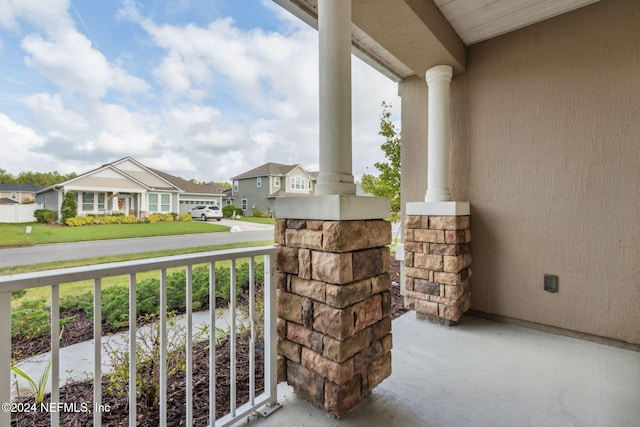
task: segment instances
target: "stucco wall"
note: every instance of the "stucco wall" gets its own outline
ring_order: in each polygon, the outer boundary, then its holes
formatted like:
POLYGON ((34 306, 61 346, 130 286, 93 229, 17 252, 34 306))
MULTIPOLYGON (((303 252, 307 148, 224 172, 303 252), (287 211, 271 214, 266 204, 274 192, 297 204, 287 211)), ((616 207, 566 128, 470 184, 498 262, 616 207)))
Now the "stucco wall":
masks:
POLYGON ((635 0, 604 0, 598 3, 468 48, 467 73, 454 77, 452 124, 455 142, 452 173, 463 173, 452 180, 457 199, 472 202, 473 309, 640 344, 640 29, 640 3, 635 0), (543 291, 543 273, 559 275, 559 292, 554 294, 543 291), (468 178, 463 175, 468 161, 468 178))

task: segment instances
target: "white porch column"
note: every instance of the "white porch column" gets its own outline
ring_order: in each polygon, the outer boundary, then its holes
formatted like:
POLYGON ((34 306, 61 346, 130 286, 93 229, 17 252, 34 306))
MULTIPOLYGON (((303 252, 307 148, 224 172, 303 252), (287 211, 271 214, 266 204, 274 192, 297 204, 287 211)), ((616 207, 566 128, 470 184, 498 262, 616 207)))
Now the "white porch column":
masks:
POLYGON ((451 138, 449 114, 450 105, 449 96, 452 73, 452 67, 447 65, 440 65, 428 69, 426 73, 426 79, 428 86, 428 170, 427 191, 425 197, 425 202, 443 202, 452 200, 449 186, 449 142, 451 138))
POLYGON ((319 59, 319 87, 320 91, 319 114, 320 124, 319 137, 319 173, 315 193, 319 195, 333 194, 356 195, 352 170, 351 67, 351 0, 318 0, 319 59))

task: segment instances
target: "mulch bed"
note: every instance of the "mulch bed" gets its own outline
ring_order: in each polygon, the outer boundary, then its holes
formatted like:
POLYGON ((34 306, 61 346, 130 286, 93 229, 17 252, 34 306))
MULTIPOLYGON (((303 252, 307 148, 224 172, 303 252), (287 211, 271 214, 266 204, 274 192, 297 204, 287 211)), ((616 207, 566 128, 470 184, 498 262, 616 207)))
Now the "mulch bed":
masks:
MULTIPOLYGON (((207 343, 199 343, 194 348, 193 391, 193 404, 194 426, 208 426, 209 418, 209 351, 207 343)), ((60 390, 60 402, 74 405, 77 410, 70 412, 60 411, 60 424, 66 426, 85 426, 93 424, 93 415, 91 411, 93 398, 93 385, 87 381, 65 385, 60 390), (82 403, 87 404, 88 412, 83 412, 82 403)), ((230 341, 226 340, 216 347, 216 419, 230 411, 230 341)), ((168 426, 179 426, 186 417, 186 390, 185 371, 180 371, 171 377, 168 385, 167 408, 168 426)), ((102 404, 110 410, 102 413, 102 426, 115 426, 128 425, 129 404, 127 394, 119 396, 111 390, 109 382, 103 379, 102 388, 102 404)), ((249 341, 247 337, 239 336, 236 342, 236 402, 237 408, 249 400, 249 341)), ((44 427, 50 425, 50 413, 45 411, 13 413, 12 426, 19 427, 44 427)), ((157 402, 147 402, 145 398, 139 398, 137 406, 137 425, 146 426, 159 426, 159 407, 157 402)), ((256 367, 255 381, 256 396, 263 392, 264 386, 264 376, 263 372, 264 360, 260 345, 256 344, 256 367)), ((21 401, 31 403, 34 401, 30 398, 21 401)), ((46 396, 45 403, 50 402, 50 397, 46 396)))
MULTIPOLYGON (((209 389, 209 352, 207 343, 201 343, 194 346, 193 395, 194 426, 208 426, 209 409, 208 405, 209 389)), ((60 424, 66 426, 81 426, 92 425, 93 417, 91 412, 93 395, 93 385, 88 381, 64 385, 60 390, 60 402, 79 405, 84 402, 89 405, 89 412, 60 412, 60 424)), ((216 412, 219 417, 227 413, 230 406, 230 343, 227 339, 216 348, 216 412)), ((168 386, 168 396, 167 417, 169 426, 179 426, 186 415, 186 398, 185 371, 180 371, 171 377, 168 386)), ((110 411, 102 413, 102 425, 107 426, 116 426, 127 425, 129 412, 127 395, 119 396, 114 393, 107 380, 103 380, 102 389, 102 404, 109 407, 110 411)), ((248 338, 239 336, 236 343, 237 407, 249 400, 249 347, 248 338)), ((64 313, 63 317, 75 315, 75 320, 66 325, 61 342, 61 347, 93 338, 93 324, 82 311, 75 313, 64 313)), ((391 270, 392 318, 397 318, 409 310, 404 309, 403 299, 400 295, 400 262, 391 258, 391 270)), ((49 412, 20 412, 12 414, 12 426, 21 427, 32 427, 49 426, 49 412)), ((159 412, 157 403, 149 405, 143 399, 139 399, 137 425, 152 426, 159 424, 158 416, 159 412)), ((13 343, 12 352, 20 351, 21 356, 49 351, 51 340, 47 337, 29 342, 13 343)), ((262 392, 264 383, 262 368, 264 363, 260 345, 256 345, 256 395, 262 392)), ((31 397, 20 402, 33 402, 31 397)), ((114 332, 114 330, 108 331, 103 328, 103 333, 114 332)), ((48 403, 50 398, 48 394, 44 402, 48 403)))

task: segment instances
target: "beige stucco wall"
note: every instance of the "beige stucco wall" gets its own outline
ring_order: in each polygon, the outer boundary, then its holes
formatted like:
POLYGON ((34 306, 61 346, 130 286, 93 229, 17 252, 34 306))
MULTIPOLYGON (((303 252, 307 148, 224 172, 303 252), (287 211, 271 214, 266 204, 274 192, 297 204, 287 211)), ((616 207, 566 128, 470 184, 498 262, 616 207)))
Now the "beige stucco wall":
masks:
MULTIPOLYGON (((464 187, 468 178, 468 199, 472 205, 473 309, 640 344, 640 2, 633 0, 607 0, 468 48, 467 72, 455 78, 453 119, 454 139, 461 153, 468 153, 468 177, 454 177, 454 186, 464 187), (543 291, 543 273, 559 275, 559 292, 554 294, 543 291)), ((459 173, 465 158, 452 159, 459 173)), ((456 190, 465 201, 465 190, 456 190)))

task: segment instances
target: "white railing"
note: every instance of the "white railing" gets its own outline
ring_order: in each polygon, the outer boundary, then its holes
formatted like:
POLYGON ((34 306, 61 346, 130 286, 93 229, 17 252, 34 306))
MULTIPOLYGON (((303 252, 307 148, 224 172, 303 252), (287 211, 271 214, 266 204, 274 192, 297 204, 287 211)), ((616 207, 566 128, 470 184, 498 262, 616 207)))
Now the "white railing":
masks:
MULTIPOLYGON (((129 426, 135 426, 137 401, 136 371, 136 274, 158 270, 160 277, 160 367, 159 414, 160 426, 167 426, 167 372, 168 342, 167 327, 168 323, 167 304, 167 268, 186 267, 186 416, 185 425, 193 426, 192 381, 193 377, 192 266, 206 263, 209 267, 209 296, 210 316, 209 349, 209 424, 216 427, 227 426, 263 407, 268 408, 259 412, 264 415, 277 408, 276 339, 275 247, 258 247, 254 248, 208 252, 45 271, 4 276, 0 276, 0 325, 11 325, 11 293, 19 290, 40 287, 51 287, 51 405, 60 404, 60 352, 59 339, 60 329, 59 288, 61 284, 85 280, 94 280, 94 365, 93 384, 102 384, 101 300, 102 278, 125 275, 129 275, 129 426), (215 343, 216 328, 215 299, 216 289, 215 262, 230 261, 230 345, 231 349, 230 388, 230 412, 216 420, 215 389, 216 348, 215 343), (236 408, 236 367, 235 346, 237 330, 236 317, 236 280, 235 271, 236 261, 242 258, 249 258, 249 319, 243 319, 250 327, 250 395, 247 403, 236 408), (264 257, 264 392, 255 396, 255 355, 256 331, 254 315, 255 294, 254 271, 254 257, 264 257)), ((0 403, 11 403, 11 327, 1 326, 0 331, 0 403)), ((102 389, 94 386, 93 407, 94 426, 101 426, 102 389)), ((0 415, 0 426, 9 426, 11 414, 4 405, 0 415)), ((50 411, 51 426, 59 426, 59 412, 50 411)))

